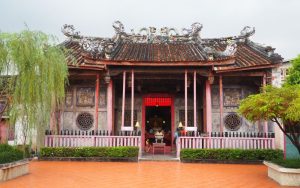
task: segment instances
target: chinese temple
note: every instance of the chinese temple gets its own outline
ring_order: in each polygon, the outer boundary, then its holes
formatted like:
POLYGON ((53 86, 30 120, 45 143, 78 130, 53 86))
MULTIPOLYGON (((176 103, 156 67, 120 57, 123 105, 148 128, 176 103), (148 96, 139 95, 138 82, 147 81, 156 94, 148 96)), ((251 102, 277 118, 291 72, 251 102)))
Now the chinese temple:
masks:
POLYGON ((165 27, 158 29, 154 27, 144 27, 136 31, 127 32, 120 20, 113 23, 114 36, 110 38, 93 37, 81 35, 72 25, 64 25, 62 31, 67 38, 61 45, 67 49, 69 73, 69 84, 66 94, 65 106, 59 115, 53 114, 60 117, 53 119, 49 128, 54 129, 54 125, 58 124, 58 130, 73 130, 92 131, 105 130, 113 134, 122 131, 141 131, 142 147, 149 141, 154 143, 155 134, 163 132, 163 141, 170 149, 174 143, 174 133, 178 127, 182 127, 187 133, 197 131, 203 133, 217 132, 266 133, 275 131, 268 122, 251 123, 236 113, 240 100, 251 94, 260 92, 260 87, 266 84, 277 84, 281 81, 279 68, 283 61, 282 57, 274 52, 275 48, 258 44, 250 39, 255 32, 254 28, 246 26, 235 36, 219 38, 205 38, 202 30, 203 26, 199 23, 193 23, 190 27, 179 30, 175 28, 165 27))

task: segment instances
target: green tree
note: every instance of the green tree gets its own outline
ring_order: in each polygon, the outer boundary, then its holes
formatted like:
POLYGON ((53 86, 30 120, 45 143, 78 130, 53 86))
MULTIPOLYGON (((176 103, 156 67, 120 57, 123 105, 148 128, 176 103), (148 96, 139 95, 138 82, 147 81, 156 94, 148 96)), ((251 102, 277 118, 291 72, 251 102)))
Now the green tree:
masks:
MULTIPOLYGON (((21 121, 22 126, 25 131, 26 137, 29 134, 27 130, 34 128, 38 129, 49 124, 50 115, 54 108, 55 109, 63 102, 65 93, 65 85, 67 81, 68 70, 64 51, 65 50, 55 44, 55 38, 40 32, 25 30, 19 33, 0 33, 0 88, 2 97, 9 98, 10 114, 10 118, 11 124, 15 124, 16 121, 21 121)), ((24 144, 27 143, 25 139, 24 144)))
POLYGON ((299 56, 291 61, 292 62, 292 66, 289 70, 289 74, 286 80, 285 86, 286 85, 299 85, 300 83, 300 55, 297 55, 299 56))
POLYGON ((260 120, 269 120, 275 123, 287 137, 291 140, 292 144, 296 147, 300 156, 300 140, 299 142, 300 134, 300 86, 288 86, 280 88, 275 87, 271 86, 266 86, 261 93, 253 95, 248 96, 246 99, 242 100, 238 112, 249 120, 253 122, 260 120))

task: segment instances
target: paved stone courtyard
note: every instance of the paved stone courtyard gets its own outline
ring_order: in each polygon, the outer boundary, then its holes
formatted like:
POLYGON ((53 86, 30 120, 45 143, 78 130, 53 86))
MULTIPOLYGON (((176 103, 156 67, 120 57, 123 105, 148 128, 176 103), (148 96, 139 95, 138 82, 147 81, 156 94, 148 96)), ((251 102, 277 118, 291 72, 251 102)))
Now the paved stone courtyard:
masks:
POLYGON ((4 183, 0 183, 0 188, 29 188, 60 187, 64 188, 105 187, 113 188, 116 187, 133 188, 137 187, 145 188, 152 187, 167 188, 202 187, 207 187, 211 188, 216 187, 224 188, 229 187, 251 187, 255 188, 262 187, 281 187, 267 177, 267 168, 263 165, 240 165, 218 164, 192 164, 176 162, 155 162, 145 161, 137 163, 99 162, 43 162, 33 161, 30 165, 30 174, 4 183))

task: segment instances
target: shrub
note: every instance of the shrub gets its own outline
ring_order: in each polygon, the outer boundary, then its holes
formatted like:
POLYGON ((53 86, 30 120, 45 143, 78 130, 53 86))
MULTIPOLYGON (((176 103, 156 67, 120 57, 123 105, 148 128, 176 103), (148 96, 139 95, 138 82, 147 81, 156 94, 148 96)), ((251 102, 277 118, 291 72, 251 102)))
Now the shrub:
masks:
POLYGON ((13 147, 6 144, 0 144, 0 164, 7 163, 23 159, 24 158, 23 156, 23 152, 19 150, 18 149, 13 147))
POLYGON ((278 160, 272 160, 273 163, 277 164, 286 168, 300 168, 300 159, 284 159, 286 160, 280 159, 276 159, 278 160))
POLYGON ((16 145, 18 146, 14 146, 19 150, 22 151, 25 158, 30 158, 31 156, 31 149, 30 145, 25 145, 25 149, 23 145, 16 145))
POLYGON ((41 157, 94 157, 115 158, 125 158, 136 157, 138 156, 139 148, 137 147, 73 147, 75 148, 67 147, 58 147, 54 148, 44 147, 45 148, 41 148, 40 153, 41 157))
POLYGON ((217 160, 267 160, 282 159, 283 157, 283 152, 280 150, 265 149, 265 150, 258 149, 256 150, 252 149, 247 150, 237 149, 182 149, 181 152, 181 156, 180 154, 181 159, 194 160, 208 160, 212 159, 217 160))

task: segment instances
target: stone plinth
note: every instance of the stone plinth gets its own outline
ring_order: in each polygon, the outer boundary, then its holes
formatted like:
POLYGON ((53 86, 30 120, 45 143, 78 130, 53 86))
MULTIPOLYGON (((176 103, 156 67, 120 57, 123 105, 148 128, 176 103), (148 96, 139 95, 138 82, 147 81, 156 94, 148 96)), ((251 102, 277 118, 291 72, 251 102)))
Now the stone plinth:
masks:
POLYGON ((1 164, 0 167, 0 182, 6 181, 12 179, 29 173, 29 163, 27 159, 23 160, 17 161, 11 163, 1 164))
POLYGON ((267 167, 268 165, 268 176, 272 179, 277 182, 281 185, 286 186, 300 186, 300 169, 285 168, 280 166, 273 163, 268 162, 264 161, 264 163, 267 167))

